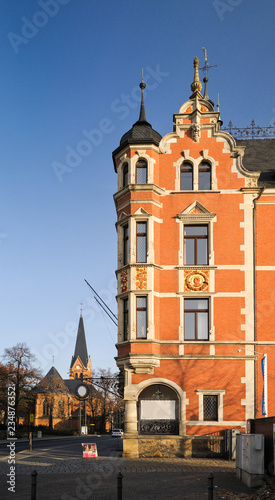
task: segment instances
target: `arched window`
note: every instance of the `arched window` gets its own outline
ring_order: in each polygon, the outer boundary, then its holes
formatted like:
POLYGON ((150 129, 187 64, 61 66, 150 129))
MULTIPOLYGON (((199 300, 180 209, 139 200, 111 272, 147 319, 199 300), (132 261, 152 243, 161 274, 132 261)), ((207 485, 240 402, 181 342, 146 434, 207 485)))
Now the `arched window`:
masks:
POLYGON ((48 403, 45 399, 43 402, 43 416, 48 416, 48 413, 49 407, 48 403))
POLYGON ((180 178, 180 189, 183 190, 193 190, 193 167, 191 163, 183 163, 181 167, 180 178))
POLYGON ((139 411, 139 434, 170 434, 175 435, 179 433, 179 400, 175 391, 166 385, 160 384, 153 384, 142 391, 139 397, 138 405, 139 411))
POLYGON ((123 168, 123 181, 122 183, 123 187, 127 186, 129 182, 129 176, 128 167, 128 163, 124 163, 123 168))
POLYGON ((58 403, 58 417, 64 417, 64 401, 60 400, 58 403))
POLYGON ((204 162, 200 164, 199 169, 199 190, 211 190, 211 167, 209 163, 205 162, 204 162))
POLYGON ((136 183, 139 184, 146 184, 147 182, 147 174, 148 176, 147 167, 147 162, 144 160, 138 160, 138 161, 136 164, 136 183))

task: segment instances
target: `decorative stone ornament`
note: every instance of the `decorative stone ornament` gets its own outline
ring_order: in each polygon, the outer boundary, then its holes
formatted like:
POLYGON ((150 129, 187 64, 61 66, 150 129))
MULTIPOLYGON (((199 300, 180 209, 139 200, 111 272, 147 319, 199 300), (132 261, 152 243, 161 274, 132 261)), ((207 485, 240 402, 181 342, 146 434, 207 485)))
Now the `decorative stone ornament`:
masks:
POLYGON ((198 270, 200 271, 193 271, 193 269, 190 273, 190 271, 185 271, 184 281, 185 281, 184 291, 201 292, 209 291, 209 271, 204 271, 198 270))
POLYGON ((192 133, 192 137, 194 141, 195 142, 199 142, 199 140, 201 136, 201 126, 198 124, 192 124, 191 129, 192 133))
POLYGON ((203 97, 200 91, 202 90, 202 83, 200 82, 199 75, 199 61, 198 57, 195 57, 194 62, 194 79, 191 85, 191 89, 193 93, 191 97, 190 95, 190 99, 192 99, 196 96, 200 99, 204 98, 203 97))

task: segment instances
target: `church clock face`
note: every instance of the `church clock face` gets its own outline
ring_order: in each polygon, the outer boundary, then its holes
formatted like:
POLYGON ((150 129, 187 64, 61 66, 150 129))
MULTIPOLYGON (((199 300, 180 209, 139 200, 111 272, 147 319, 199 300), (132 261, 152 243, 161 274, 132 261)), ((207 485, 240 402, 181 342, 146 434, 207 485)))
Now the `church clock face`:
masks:
POLYGON ((81 368, 80 365, 77 365, 76 368, 79 369, 81 368))

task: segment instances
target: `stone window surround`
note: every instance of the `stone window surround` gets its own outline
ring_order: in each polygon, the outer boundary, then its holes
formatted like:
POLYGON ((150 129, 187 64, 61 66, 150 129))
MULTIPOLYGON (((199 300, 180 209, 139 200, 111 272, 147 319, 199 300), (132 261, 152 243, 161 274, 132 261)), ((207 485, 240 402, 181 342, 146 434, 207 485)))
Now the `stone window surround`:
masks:
MULTIPOLYGON (((185 265, 184 258, 184 225, 208 225, 208 266, 214 266, 214 255, 213 232, 213 224, 216 219, 216 214, 212 214, 210 212, 206 213, 194 213, 196 214, 188 213, 182 213, 177 215, 178 221, 182 223, 179 226, 179 240, 180 244, 179 253, 179 266, 181 267, 185 265)), ((205 267, 203 264, 201 267, 205 267)), ((195 267, 200 267, 199 265, 195 267)))
POLYGON ((131 385, 126 385, 124 398, 126 403, 126 422, 130 417, 131 423, 128 432, 133 432, 137 434, 137 404, 139 396, 144 389, 150 385, 158 384, 162 385, 166 385, 174 390, 178 396, 179 400, 179 435, 186 435, 186 406, 189 405, 189 399, 186 398, 186 392, 177 384, 169 379, 163 378, 159 378, 156 377, 144 380, 138 384, 131 385))
POLYGON ((121 296, 118 301, 118 316, 120 319, 118 326, 118 341, 119 343, 131 341, 141 342, 145 342, 148 340, 154 340, 154 326, 153 322, 154 314, 154 301, 153 294, 142 290, 143 291, 135 291, 130 293, 126 293, 121 296), (137 297, 147 297, 147 338, 137 338, 136 331, 136 325, 137 297), (123 301, 128 297, 128 320, 127 341, 124 340, 123 323, 123 301))
POLYGON ((121 162, 117 169, 118 177, 118 191, 124 188, 123 183, 123 174, 124 168, 126 163, 128 163, 128 184, 136 184, 136 163, 140 160, 145 160, 147 163, 147 184, 154 184, 154 164, 156 163, 155 159, 151 158, 147 153, 146 155, 146 150, 136 150, 136 154, 132 158, 128 158, 126 154, 120 158, 121 162))
POLYGON ((183 343, 187 345, 191 342, 206 344, 210 341, 215 341, 214 328, 214 321, 213 306, 214 298, 212 294, 204 293, 197 293, 191 293, 185 294, 181 298, 182 302, 181 303, 181 313, 180 322, 181 320, 180 332, 183 332, 180 335, 180 339, 183 343), (208 299, 208 310, 209 332, 209 336, 208 340, 201 340, 197 339, 193 340, 185 340, 184 323, 184 316, 185 308, 184 299, 208 299))
POLYGON ((137 212, 129 216, 122 217, 117 223, 118 239, 118 267, 119 269, 124 266, 123 262, 124 240, 124 228, 128 223, 129 231, 129 254, 128 265, 137 264, 136 257, 136 236, 137 232, 136 223, 139 222, 147 222, 147 263, 140 263, 140 265, 145 264, 153 264, 154 260, 154 223, 152 215, 148 213, 143 209, 139 209, 137 212))
POLYGON ((213 395, 218 396, 218 422, 222 422, 223 420, 223 397, 226 392, 225 390, 201 390, 197 389, 196 392, 198 394, 199 402, 199 421, 202 422, 209 424, 209 423, 213 422, 209 420, 204 420, 203 403, 203 396, 206 395, 213 395))
MULTIPOLYGON (((181 168, 182 164, 186 162, 191 164, 193 168, 193 191, 202 191, 199 188, 199 168, 200 164, 204 162, 209 164, 211 168, 211 191, 217 190, 217 186, 216 167, 219 163, 212 158, 213 157, 208 156, 208 150, 203 150, 202 155, 195 159, 189 156, 189 150, 182 151, 182 157, 180 158, 173 164, 176 169, 175 187, 175 191, 181 191, 180 181, 181 175, 181 168)), ((192 192, 191 190, 187 192, 189 193, 192 192)))

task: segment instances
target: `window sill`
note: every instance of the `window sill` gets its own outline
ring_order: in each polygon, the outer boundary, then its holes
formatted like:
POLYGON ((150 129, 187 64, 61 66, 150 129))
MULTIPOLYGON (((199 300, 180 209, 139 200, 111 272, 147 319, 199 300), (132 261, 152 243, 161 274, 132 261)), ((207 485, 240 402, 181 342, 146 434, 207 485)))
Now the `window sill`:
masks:
POLYGON ((178 191, 174 190, 169 192, 171 193, 169 194, 181 194, 179 193, 185 194, 200 193, 204 194, 205 193, 213 193, 218 194, 222 191, 218 190, 176 190, 178 191))

